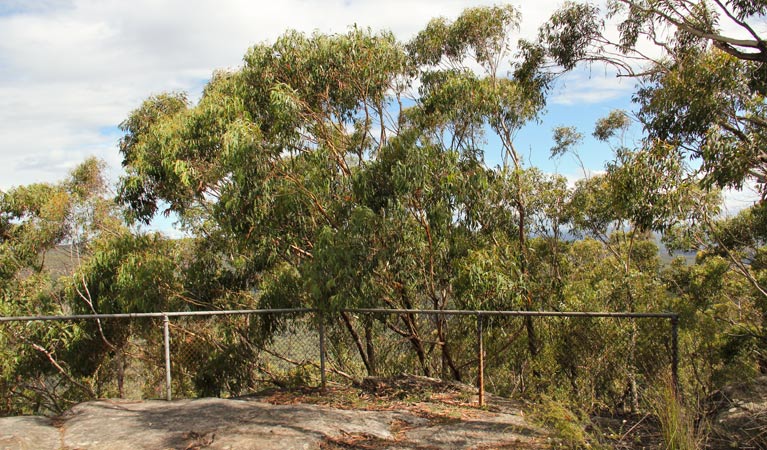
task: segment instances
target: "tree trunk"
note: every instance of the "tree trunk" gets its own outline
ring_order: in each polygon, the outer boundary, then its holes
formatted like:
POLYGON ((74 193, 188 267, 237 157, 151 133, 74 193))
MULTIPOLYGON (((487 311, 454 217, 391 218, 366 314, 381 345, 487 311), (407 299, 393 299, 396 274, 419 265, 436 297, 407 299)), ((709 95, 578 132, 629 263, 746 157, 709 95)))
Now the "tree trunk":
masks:
POLYGON ((368 354, 366 354, 365 348, 359 335, 354 328, 351 320, 351 316, 345 312, 341 312, 341 316, 345 325, 351 336, 353 340, 364 365, 369 376, 374 376, 374 370, 371 366, 369 361, 368 354))
POLYGON ((372 376, 377 376, 377 372, 375 352, 375 347, 373 339, 373 321, 371 317, 370 319, 365 321, 365 336, 367 351, 367 356, 369 367, 369 374, 372 376))
POLYGON ((457 368, 452 358, 447 340, 446 325, 446 319, 444 315, 442 315, 437 318, 438 324, 437 330, 438 332, 438 338, 440 342, 442 362, 442 374, 443 378, 447 378, 448 370, 453 379, 460 382, 461 378, 460 372, 457 368))
POLYGON ((637 327, 635 319, 631 319, 630 351, 629 376, 629 380, 631 407, 631 411, 635 413, 639 411, 639 399, 636 372, 636 363, 637 327))
POLYGON ((401 316, 403 321, 408 328, 410 335, 408 339, 415 351, 421 367, 423 375, 429 377, 431 374, 428 364, 422 340, 420 337, 413 314, 406 314, 401 316))
POLYGON ((124 353, 121 348, 118 348, 115 355, 115 360, 117 367, 117 375, 118 395, 120 399, 124 398, 124 386, 125 364, 125 360, 124 353))
MULTIPOLYGON (((518 194, 518 208, 519 212, 518 233, 518 239, 520 246, 521 255, 520 262, 520 267, 523 281, 526 287, 529 276, 528 269, 528 261, 525 230, 526 214, 525 206, 522 198, 521 185, 518 194)), ((532 359, 536 359, 539 351, 535 328, 532 317, 528 316, 525 319, 525 325, 527 333, 528 343, 528 349, 532 359)), ((525 308, 529 311, 533 310, 533 302, 529 291, 525 286, 523 294, 525 302, 525 308)), ((521 184, 521 178, 518 176, 518 184, 521 184)), ((533 373, 538 376, 537 370, 533 373)))
POLYGON ((531 358, 535 359, 537 357, 538 351, 537 335, 536 334, 532 317, 528 316, 525 319, 525 325, 527 333, 528 341, 528 348, 531 358))

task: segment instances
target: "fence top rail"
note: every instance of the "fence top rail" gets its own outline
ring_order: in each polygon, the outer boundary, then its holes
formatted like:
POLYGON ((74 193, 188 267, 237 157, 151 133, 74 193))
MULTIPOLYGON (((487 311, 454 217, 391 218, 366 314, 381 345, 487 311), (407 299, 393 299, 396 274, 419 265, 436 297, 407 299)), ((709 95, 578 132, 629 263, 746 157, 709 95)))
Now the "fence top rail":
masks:
POLYGON ((624 318, 656 318, 677 319, 679 314, 667 312, 646 312, 642 313, 622 312, 601 312, 557 311, 535 311, 513 310, 433 310, 411 309, 388 309, 366 308, 358 308, 356 309, 344 309, 343 312, 356 313, 397 314, 421 314, 454 315, 491 316, 520 316, 543 317, 601 317, 624 318))
POLYGON ((196 311, 183 311, 139 313, 97 314, 63 315, 33 316, 0 316, 0 322, 33 321, 63 321, 86 320, 109 319, 150 318, 179 317, 204 316, 233 315, 266 314, 306 313, 315 311, 316 310, 309 308, 297 308, 293 309, 263 309, 241 310, 218 310, 196 311))
MULTIPOLYGON (((513 310, 509 311, 489 310, 439 310, 405 309, 361 308, 354 309, 342 309, 341 312, 364 314, 423 314, 446 315, 485 316, 567 317, 624 318, 659 318, 677 320, 679 314, 666 312, 650 312, 638 313, 626 312, 528 311, 513 310)), ((202 316, 234 315, 307 313, 319 311, 313 308, 287 308, 283 309, 218 310, 200 311, 185 311, 137 313, 102 314, 58 315, 36 316, 0 316, 0 322, 41 321, 64 321, 110 319, 153 318, 202 316)))

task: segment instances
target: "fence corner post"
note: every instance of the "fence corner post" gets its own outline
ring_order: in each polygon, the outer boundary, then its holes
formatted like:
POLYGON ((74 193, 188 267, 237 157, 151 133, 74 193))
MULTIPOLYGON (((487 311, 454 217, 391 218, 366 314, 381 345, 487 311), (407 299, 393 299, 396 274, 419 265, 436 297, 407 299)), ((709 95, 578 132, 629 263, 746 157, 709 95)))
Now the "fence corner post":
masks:
POLYGON ((163 314, 163 319, 164 348, 165 363, 166 379, 166 401, 172 401, 171 373, 170 345, 169 320, 167 314, 163 314))
POLYGON ((479 407, 483 407, 485 405, 484 386, 484 356, 483 333, 483 316, 479 311, 477 314, 477 343, 478 365, 478 378, 477 382, 478 386, 478 401, 479 407))
POLYGON ((318 329, 319 333, 320 361, 321 383, 321 388, 324 392, 326 388, 326 353, 325 338, 324 315, 322 311, 318 311, 318 329))

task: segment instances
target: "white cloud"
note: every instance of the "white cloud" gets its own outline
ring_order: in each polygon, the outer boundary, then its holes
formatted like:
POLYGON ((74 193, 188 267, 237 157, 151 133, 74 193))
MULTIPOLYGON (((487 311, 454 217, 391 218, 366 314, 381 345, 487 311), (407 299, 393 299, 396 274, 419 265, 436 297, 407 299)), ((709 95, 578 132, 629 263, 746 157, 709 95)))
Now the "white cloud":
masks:
MULTIPOLYGON (((115 128, 142 100, 155 93, 171 90, 191 91, 192 97, 215 69, 238 67, 247 48, 254 44, 273 40, 290 27, 300 31, 343 32, 353 25, 392 30, 401 39, 409 39, 432 18, 438 16, 456 17, 466 7, 494 3, 463 0, 396 0, 384 3, 371 0, 292 0, 265 2, 246 0, 132 0, 38 0, 34 1, 0 0, 0 159, 0 189, 33 182, 58 180, 87 155, 94 154, 103 158, 118 172, 119 158, 115 128)), ((560 0, 544 0, 522 5, 523 21, 521 34, 531 37, 540 23, 560 4, 560 0)))
POLYGON ((599 170, 585 169, 585 174, 583 170, 581 172, 573 174, 574 173, 566 173, 558 174, 564 177, 567 181, 567 186, 570 188, 575 188, 577 182, 584 179, 593 177, 597 177, 605 174, 607 172, 604 170, 599 170))
POLYGON ((760 198, 759 192, 757 188, 756 184, 753 180, 749 180, 748 179, 741 190, 727 189, 722 192, 722 197, 723 201, 721 215, 727 217, 735 216, 741 211, 755 204, 760 198))
POLYGON ((630 95, 635 89, 636 80, 616 77, 615 72, 602 69, 589 70, 584 68, 568 74, 557 87, 550 101, 554 104, 569 105, 577 105, 601 103, 630 95))

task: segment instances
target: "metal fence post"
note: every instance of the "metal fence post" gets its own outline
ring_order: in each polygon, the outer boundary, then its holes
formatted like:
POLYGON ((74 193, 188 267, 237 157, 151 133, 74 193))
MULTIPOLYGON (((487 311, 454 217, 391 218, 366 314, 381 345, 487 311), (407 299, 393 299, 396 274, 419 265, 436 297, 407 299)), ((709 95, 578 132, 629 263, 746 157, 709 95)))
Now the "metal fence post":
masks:
POLYGON ((480 407, 483 407, 485 403, 484 394, 484 356, 483 333, 483 318, 481 313, 477 313, 477 336, 478 370, 478 403, 480 407))
POLYGON ((169 320, 167 315, 163 315, 164 348, 165 358, 166 382, 166 397, 167 401, 172 401, 171 380, 171 371, 170 348, 169 320))
POLYGON ((678 322, 679 318, 677 314, 671 318, 672 330, 672 376, 672 381, 673 387, 676 393, 679 394, 679 388, 678 367, 679 363, 678 348, 678 322))
POLYGON ((326 356, 325 337, 324 318, 324 314, 320 311, 318 312, 319 328, 319 335, 320 357, 321 384, 321 387, 324 391, 326 388, 326 375, 325 360, 326 356))

